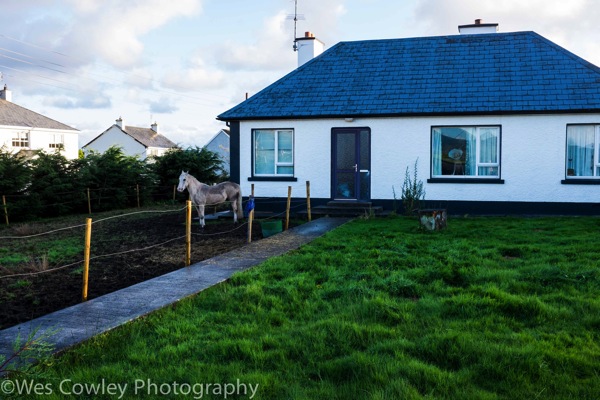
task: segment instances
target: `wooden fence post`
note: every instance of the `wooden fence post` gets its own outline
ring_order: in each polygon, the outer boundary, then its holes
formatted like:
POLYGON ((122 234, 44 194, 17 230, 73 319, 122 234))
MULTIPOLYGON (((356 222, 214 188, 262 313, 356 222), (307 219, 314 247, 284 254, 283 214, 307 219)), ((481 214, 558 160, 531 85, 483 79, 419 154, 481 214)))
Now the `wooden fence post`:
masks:
POLYGON ((88 208, 88 212, 90 215, 92 214, 91 205, 90 190, 91 189, 87 188, 87 194, 88 208))
POLYGON ((188 199, 186 203, 187 204, 186 211, 186 253, 185 266, 189 266, 191 263, 191 236, 192 214, 192 202, 188 199))
POLYGON ((84 253, 84 262, 83 277, 82 300, 83 302, 87 301, 88 293, 88 288, 89 266, 90 257, 91 239, 91 235, 92 219, 87 217, 86 222, 85 244, 84 253))
POLYGON ((310 181, 306 181, 306 185, 307 201, 307 214, 308 222, 312 221, 311 220, 311 213, 310 194, 310 181))
POLYGON ((3 205, 5 217, 6 225, 9 225, 9 221, 8 214, 7 206, 6 202, 5 195, 3 195, 2 198, 3 205))
POLYGON ((290 209, 291 203, 291 199, 292 187, 290 186, 288 186, 288 194, 286 211, 286 215, 285 230, 288 230, 289 226, 290 209))
POLYGON ((174 205, 175 204, 176 198, 176 185, 173 185, 173 197, 172 201, 174 205))

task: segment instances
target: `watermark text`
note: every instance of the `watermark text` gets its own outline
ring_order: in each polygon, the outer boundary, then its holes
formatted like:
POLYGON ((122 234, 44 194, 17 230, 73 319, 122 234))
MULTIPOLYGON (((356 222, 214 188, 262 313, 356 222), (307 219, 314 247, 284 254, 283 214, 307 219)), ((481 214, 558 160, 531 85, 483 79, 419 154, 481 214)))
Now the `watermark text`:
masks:
POLYGON ((253 399, 257 393, 260 384, 245 383, 237 379, 235 383, 209 383, 167 382, 157 382, 151 379, 137 379, 133 382, 125 383, 110 382, 104 379, 98 382, 77 382, 70 379, 64 379, 57 383, 51 383, 39 382, 33 379, 5 379, 0 382, 0 395, 18 396, 23 395, 35 395, 39 396, 50 395, 57 393, 66 396, 107 396, 122 399, 125 395, 130 394, 137 396, 159 397, 164 396, 175 396, 188 397, 201 400, 204 396, 221 397, 225 399, 235 396, 253 399))

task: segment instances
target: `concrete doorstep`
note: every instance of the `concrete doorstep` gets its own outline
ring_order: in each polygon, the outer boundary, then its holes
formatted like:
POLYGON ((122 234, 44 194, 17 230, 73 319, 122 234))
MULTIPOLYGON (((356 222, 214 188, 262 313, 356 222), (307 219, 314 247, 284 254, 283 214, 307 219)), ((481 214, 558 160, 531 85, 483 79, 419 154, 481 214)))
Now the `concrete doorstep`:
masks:
POLYGON ((277 256, 298 248, 331 230, 347 222, 350 218, 320 218, 291 229, 218 256, 126 288, 119 290, 0 331, 0 354, 8 358, 14 353, 15 342, 19 336, 22 343, 35 332, 35 338, 42 337, 45 342, 51 345, 56 353, 159 309, 172 304, 228 279, 233 273, 245 270, 261 263, 271 257, 277 256))

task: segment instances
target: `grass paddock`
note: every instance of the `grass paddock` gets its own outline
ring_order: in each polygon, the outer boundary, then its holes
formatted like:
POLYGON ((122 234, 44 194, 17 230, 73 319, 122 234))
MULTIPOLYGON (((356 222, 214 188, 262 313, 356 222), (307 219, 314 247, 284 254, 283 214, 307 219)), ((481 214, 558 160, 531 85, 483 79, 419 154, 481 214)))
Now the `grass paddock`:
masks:
MULTIPOLYGON (((170 385, 169 398, 224 398, 224 383, 258 385, 255 399, 597 399, 600 393, 600 276, 597 247, 600 242, 600 218, 450 218, 448 229, 436 233, 419 230, 417 220, 401 217, 353 221, 293 252, 272 259, 198 295, 98 337, 59 356, 39 379, 54 386, 54 394, 46 398, 63 398, 57 393, 59 382, 129 384, 124 398, 133 398, 150 393, 134 393, 135 382, 177 383, 193 392, 178 396, 170 385), (211 387, 202 386, 202 395, 192 385, 213 383, 211 387)), ((250 391, 226 398, 250 398, 250 391)))

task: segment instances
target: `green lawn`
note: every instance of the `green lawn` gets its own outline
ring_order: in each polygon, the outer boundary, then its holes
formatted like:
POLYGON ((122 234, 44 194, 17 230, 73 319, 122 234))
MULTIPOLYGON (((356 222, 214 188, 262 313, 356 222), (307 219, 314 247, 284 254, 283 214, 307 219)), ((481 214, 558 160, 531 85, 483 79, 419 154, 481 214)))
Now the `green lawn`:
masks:
POLYGON ((273 259, 199 295, 99 337, 58 357, 39 382, 51 384, 55 395, 43 398, 59 398, 59 388, 81 390, 79 385, 107 383, 128 385, 123 398, 159 398, 161 390, 172 398, 225 398, 250 398, 252 387, 256 399, 600 399, 600 273, 599 268, 600 218, 450 218, 447 231, 421 232, 415 219, 394 217, 354 221, 287 255, 273 259), (227 394, 233 388, 232 384, 242 395, 227 394))

